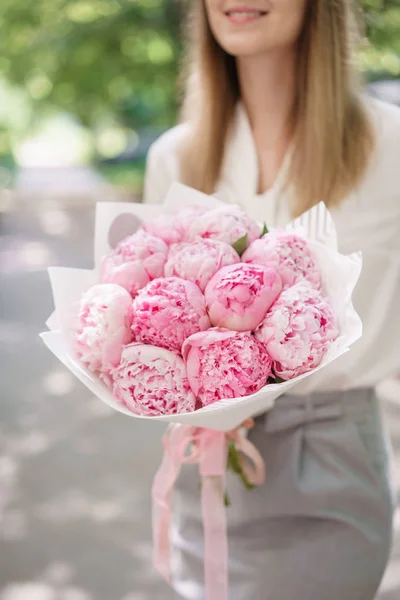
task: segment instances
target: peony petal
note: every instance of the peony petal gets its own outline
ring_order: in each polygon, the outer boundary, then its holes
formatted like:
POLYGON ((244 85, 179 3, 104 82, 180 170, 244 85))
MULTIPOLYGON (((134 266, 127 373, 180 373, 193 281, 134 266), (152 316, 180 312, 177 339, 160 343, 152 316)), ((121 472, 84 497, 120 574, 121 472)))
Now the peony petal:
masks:
POLYGON ((253 393, 265 385, 271 373, 272 361, 263 345, 258 342, 252 334, 235 332, 224 329, 213 328, 205 332, 195 334, 186 340, 183 349, 183 354, 191 386, 196 395, 205 406, 222 398, 229 398, 245 396, 253 393))

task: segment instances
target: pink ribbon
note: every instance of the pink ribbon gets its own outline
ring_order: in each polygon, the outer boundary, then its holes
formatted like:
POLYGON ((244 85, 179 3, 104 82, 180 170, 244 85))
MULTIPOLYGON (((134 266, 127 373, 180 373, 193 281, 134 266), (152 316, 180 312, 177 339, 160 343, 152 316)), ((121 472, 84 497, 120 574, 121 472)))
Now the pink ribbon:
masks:
POLYGON ((241 465, 250 483, 261 486, 265 478, 265 471, 263 459, 253 444, 237 429, 227 433, 201 428, 178 425, 169 427, 163 439, 164 453, 161 465, 154 479, 152 492, 153 508, 153 562, 155 567, 170 584, 170 546, 169 535, 173 489, 181 468, 182 464, 198 463, 202 482, 201 490, 204 537, 204 564, 206 600, 228 600, 228 548, 226 515, 224 503, 228 440, 232 440, 245 459, 241 465))

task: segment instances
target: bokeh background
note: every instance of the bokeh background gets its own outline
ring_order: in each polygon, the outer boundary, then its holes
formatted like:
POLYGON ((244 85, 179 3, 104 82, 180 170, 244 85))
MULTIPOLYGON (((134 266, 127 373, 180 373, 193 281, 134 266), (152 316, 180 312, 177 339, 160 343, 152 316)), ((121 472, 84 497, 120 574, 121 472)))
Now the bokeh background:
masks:
MULTIPOLYGON (((168 0, 0 0, 0 518, 0 600, 146 600, 175 598, 151 568, 150 485, 161 455, 161 427, 135 422, 111 411, 94 398, 53 358, 37 337, 53 307, 46 270, 49 265, 92 267, 92 243, 94 208, 96 201, 140 201, 147 149, 160 133, 175 123, 179 104, 177 78, 182 52, 181 22, 185 3, 168 0)), ((369 93, 400 105, 400 0, 365 0, 359 10, 364 12, 367 35, 357 54, 369 93)), ((394 377, 378 388, 396 453, 393 474, 400 490, 400 381, 394 377)), ((379 600, 397 600, 400 596, 400 514, 396 514, 393 556, 380 591, 379 600)))

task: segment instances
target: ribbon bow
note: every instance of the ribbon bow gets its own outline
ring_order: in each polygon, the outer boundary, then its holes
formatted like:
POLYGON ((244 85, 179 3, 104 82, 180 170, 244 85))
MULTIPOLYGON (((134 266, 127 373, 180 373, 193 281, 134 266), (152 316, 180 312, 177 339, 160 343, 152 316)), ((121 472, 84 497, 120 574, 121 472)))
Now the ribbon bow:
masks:
MULTIPOLYGON (((239 452, 242 477, 251 485, 261 485, 265 478, 264 462, 260 454, 239 428, 226 433, 209 429, 178 425, 174 425, 169 427, 163 438, 164 454, 161 465, 154 479, 152 491, 153 511, 153 558, 154 566, 170 584, 170 546, 169 535, 173 489, 182 465, 198 463, 202 482, 201 490, 204 537, 204 563, 206 600, 228 600, 228 549, 226 516, 224 503, 225 493, 225 477, 228 455, 228 445, 239 452)), ((249 419, 241 427, 249 430, 255 423, 249 419)))

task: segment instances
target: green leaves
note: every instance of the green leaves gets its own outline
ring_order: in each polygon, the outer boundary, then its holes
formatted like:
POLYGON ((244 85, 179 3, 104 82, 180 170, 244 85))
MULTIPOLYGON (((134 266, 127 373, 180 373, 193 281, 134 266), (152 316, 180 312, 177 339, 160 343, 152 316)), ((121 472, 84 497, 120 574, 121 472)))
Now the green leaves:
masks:
POLYGON ((134 128, 149 126, 167 127, 175 122, 177 109, 176 80, 182 44, 179 29, 182 8, 180 3, 166 0, 44 0, 28 3, 23 0, 1 0, 0 5, 0 53, 5 79, 24 90, 28 99, 34 106, 37 117, 56 106, 78 116, 84 124, 92 126, 105 119, 134 128), (42 80, 27 87, 26 83, 39 75, 42 80), (147 112, 138 114, 136 107, 143 104, 147 112))
POLYGON ((242 467, 241 462, 240 455, 234 443, 235 442, 230 441, 228 447, 228 464, 227 468, 239 476, 244 485, 247 490, 251 490, 255 487, 248 480, 246 476, 242 467))
POLYGON ((244 253, 248 246, 248 234, 246 233, 243 237, 239 238, 232 246, 240 256, 244 253))
POLYGON ((363 10, 367 36, 370 44, 363 47, 359 55, 363 69, 366 71, 367 79, 371 80, 391 77, 395 77, 400 75, 400 4, 399 0, 362 0, 361 5, 363 10))
MULTIPOLYGON (((232 246, 241 257, 242 255, 248 247, 249 243, 248 236, 247 232, 243 237, 239 238, 232 246)), ((264 222, 263 227, 260 238, 261 237, 269 232, 267 225, 264 222)))

